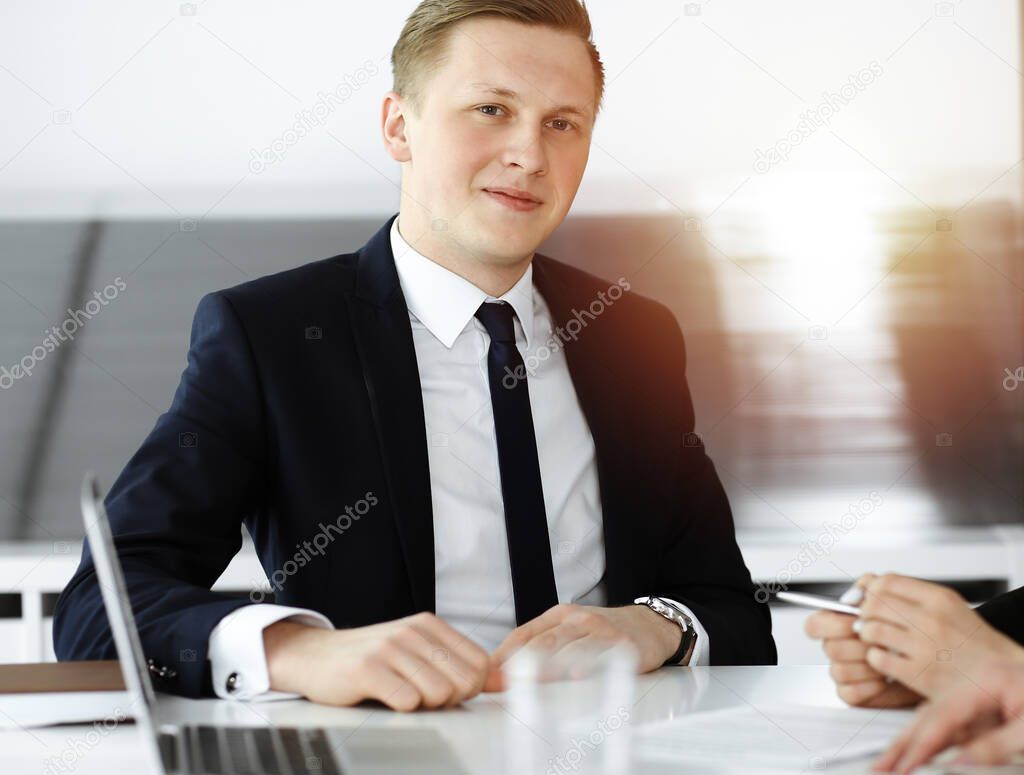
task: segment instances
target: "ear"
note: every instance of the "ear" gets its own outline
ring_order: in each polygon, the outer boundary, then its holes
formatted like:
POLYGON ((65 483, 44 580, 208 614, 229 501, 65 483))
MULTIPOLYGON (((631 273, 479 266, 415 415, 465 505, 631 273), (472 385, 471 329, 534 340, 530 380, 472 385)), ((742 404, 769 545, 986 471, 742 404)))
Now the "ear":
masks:
POLYGON ((409 141, 407 137, 407 125, 405 117, 406 108, 402 96, 392 90, 385 95, 382 110, 382 129, 386 150, 393 159, 398 162, 405 162, 411 160, 411 151, 409 141))

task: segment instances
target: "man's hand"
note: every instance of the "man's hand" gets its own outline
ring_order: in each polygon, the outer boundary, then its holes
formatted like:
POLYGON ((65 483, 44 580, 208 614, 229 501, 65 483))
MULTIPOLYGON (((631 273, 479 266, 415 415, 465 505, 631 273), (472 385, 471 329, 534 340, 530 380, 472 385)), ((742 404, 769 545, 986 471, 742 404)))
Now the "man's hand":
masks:
POLYGON ((819 611, 809 616, 805 624, 805 631, 812 638, 822 640, 822 647, 830 662, 830 675, 835 682, 838 696, 847 703, 854 706, 873 708, 897 708, 917 705, 922 696, 899 683, 888 683, 884 675, 868 664, 866 657, 869 646, 860 640, 851 627, 857 619, 854 615, 825 611, 819 611))
POLYGON ((865 656, 868 665, 878 672, 894 679, 927 698, 931 698, 962 682, 974 679, 974 675, 996 661, 1024 663, 1024 648, 986 623, 956 591, 940 585, 896 574, 870 578, 865 585, 865 598, 860 607, 859 639, 867 649, 865 656))
POLYGON ((976 681, 961 682, 951 690, 924 704, 913 721, 874 765, 874 771, 888 772, 895 770, 905 773, 928 761, 935 755, 954 744, 962 745, 962 751, 955 761, 961 764, 1005 765, 1013 754, 1024 750, 1024 666, 1016 663, 989 663, 985 669, 976 673, 976 681))
POLYGON ((517 651, 527 645, 555 652, 571 661, 574 653, 605 650, 619 643, 630 642, 638 652, 638 669, 641 674, 659 668, 678 649, 681 635, 679 627, 643 605, 629 605, 618 607, 603 607, 560 604, 548 609, 545 613, 513 630, 491 657, 491 669, 483 691, 501 691, 505 688, 501 671, 502 665, 517 651))
POLYGON ((895 574, 880 576, 865 574, 855 584, 863 593, 859 617, 825 611, 817 612, 808 618, 804 628, 810 637, 821 640, 831 663, 830 673, 836 682, 838 695, 850 705, 881 708, 906 707, 944 691, 992 661, 1024 661, 1024 649, 988 624, 954 591, 943 586, 895 574), (852 628, 857 620, 859 632, 852 628))
MULTIPOLYGON (((809 637, 822 641, 822 647, 830 662, 830 674, 835 682, 838 696, 850 705, 871 708, 898 708, 914 706, 922 699, 921 695, 898 682, 894 682, 868 664, 866 657, 868 648, 852 628, 857 616, 827 611, 819 611, 809 616, 805 623, 805 630, 809 637)), ((864 574, 847 594, 853 593, 857 590, 861 599, 868 584, 877 577, 872 574, 864 574)), ((860 600, 850 600, 855 604, 860 600)))
POLYGON ((451 707, 478 694, 483 687, 489 664, 488 654, 478 645, 431 613, 420 613, 401 619, 364 627, 339 630, 324 630, 286 621, 277 622, 264 630, 264 645, 272 689, 300 693, 314 702, 348 707, 368 699, 377 700, 395 710, 410 711, 419 708, 451 707))

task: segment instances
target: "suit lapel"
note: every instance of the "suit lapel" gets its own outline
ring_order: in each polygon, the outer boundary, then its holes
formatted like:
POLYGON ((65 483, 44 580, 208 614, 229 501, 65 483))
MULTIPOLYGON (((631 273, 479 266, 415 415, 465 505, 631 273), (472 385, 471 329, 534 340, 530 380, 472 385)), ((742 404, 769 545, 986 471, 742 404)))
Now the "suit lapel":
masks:
POLYGON ((396 214, 359 250, 354 296, 349 307, 351 325, 365 381, 397 527, 417 611, 435 611, 434 539, 431 495, 422 394, 408 310, 399 282, 390 242, 390 230, 396 214))
MULTIPOLYGON (((571 378, 594 442, 599 481, 606 562, 606 588, 609 605, 629 600, 635 587, 633 576, 633 530, 621 504, 629 503, 630 476, 627 469, 635 459, 633 446, 636 440, 626 425, 624 409, 612 400, 618 389, 613 374, 615 356, 612 332, 606 327, 614 322, 598 316, 574 339, 564 341, 564 350, 571 378)), ((533 261, 535 284, 548 305, 554 326, 564 328, 578 310, 585 310, 597 297, 588 297, 585 289, 572 287, 559 271, 557 263, 540 254, 535 254, 533 261)))

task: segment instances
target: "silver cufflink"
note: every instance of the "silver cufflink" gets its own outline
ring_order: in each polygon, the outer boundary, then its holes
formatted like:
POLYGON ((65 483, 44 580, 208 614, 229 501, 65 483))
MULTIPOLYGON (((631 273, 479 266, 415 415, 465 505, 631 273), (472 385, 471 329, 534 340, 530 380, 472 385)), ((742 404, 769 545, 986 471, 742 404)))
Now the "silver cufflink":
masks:
POLYGON ((149 672, 157 678, 166 679, 170 679, 176 677, 177 674, 175 670, 166 666, 158 666, 153 658, 147 659, 147 667, 149 672))

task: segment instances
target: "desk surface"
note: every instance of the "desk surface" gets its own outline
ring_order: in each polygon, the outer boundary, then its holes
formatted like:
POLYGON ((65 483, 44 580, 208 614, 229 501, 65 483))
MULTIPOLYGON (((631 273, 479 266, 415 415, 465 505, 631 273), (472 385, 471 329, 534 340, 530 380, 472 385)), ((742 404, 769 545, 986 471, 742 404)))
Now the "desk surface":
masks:
MULTIPOLYGON (((487 772, 500 773, 500 740, 509 718, 506 694, 482 694, 457 709, 396 714, 381 707, 333 708, 302 701, 281 701, 256 704, 216 700, 189 700, 161 694, 159 713, 162 721, 245 725, 340 726, 434 727, 447 739, 469 773, 487 772)), ((697 710, 705 710, 744 705, 763 706, 781 703, 792 703, 841 708, 825 666, 665 668, 637 678, 636 701, 629 715, 631 725, 676 717, 697 710)), ((144 775, 140 730, 132 724, 122 724, 108 731, 88 725, 80 725, 0 732, 0 770, 5 772, 54 774, 72 772, 78 775, 118 772, 144 775)), ((658 767, 652 764, 632 768, 634 773, 678 772, 679 768, 658 767)), ((867 772, 866 763, 833 770, 842 773, 867 772)), ((699 770, 687 766, 686 773, 725 771, 720 769, 699 770)))

